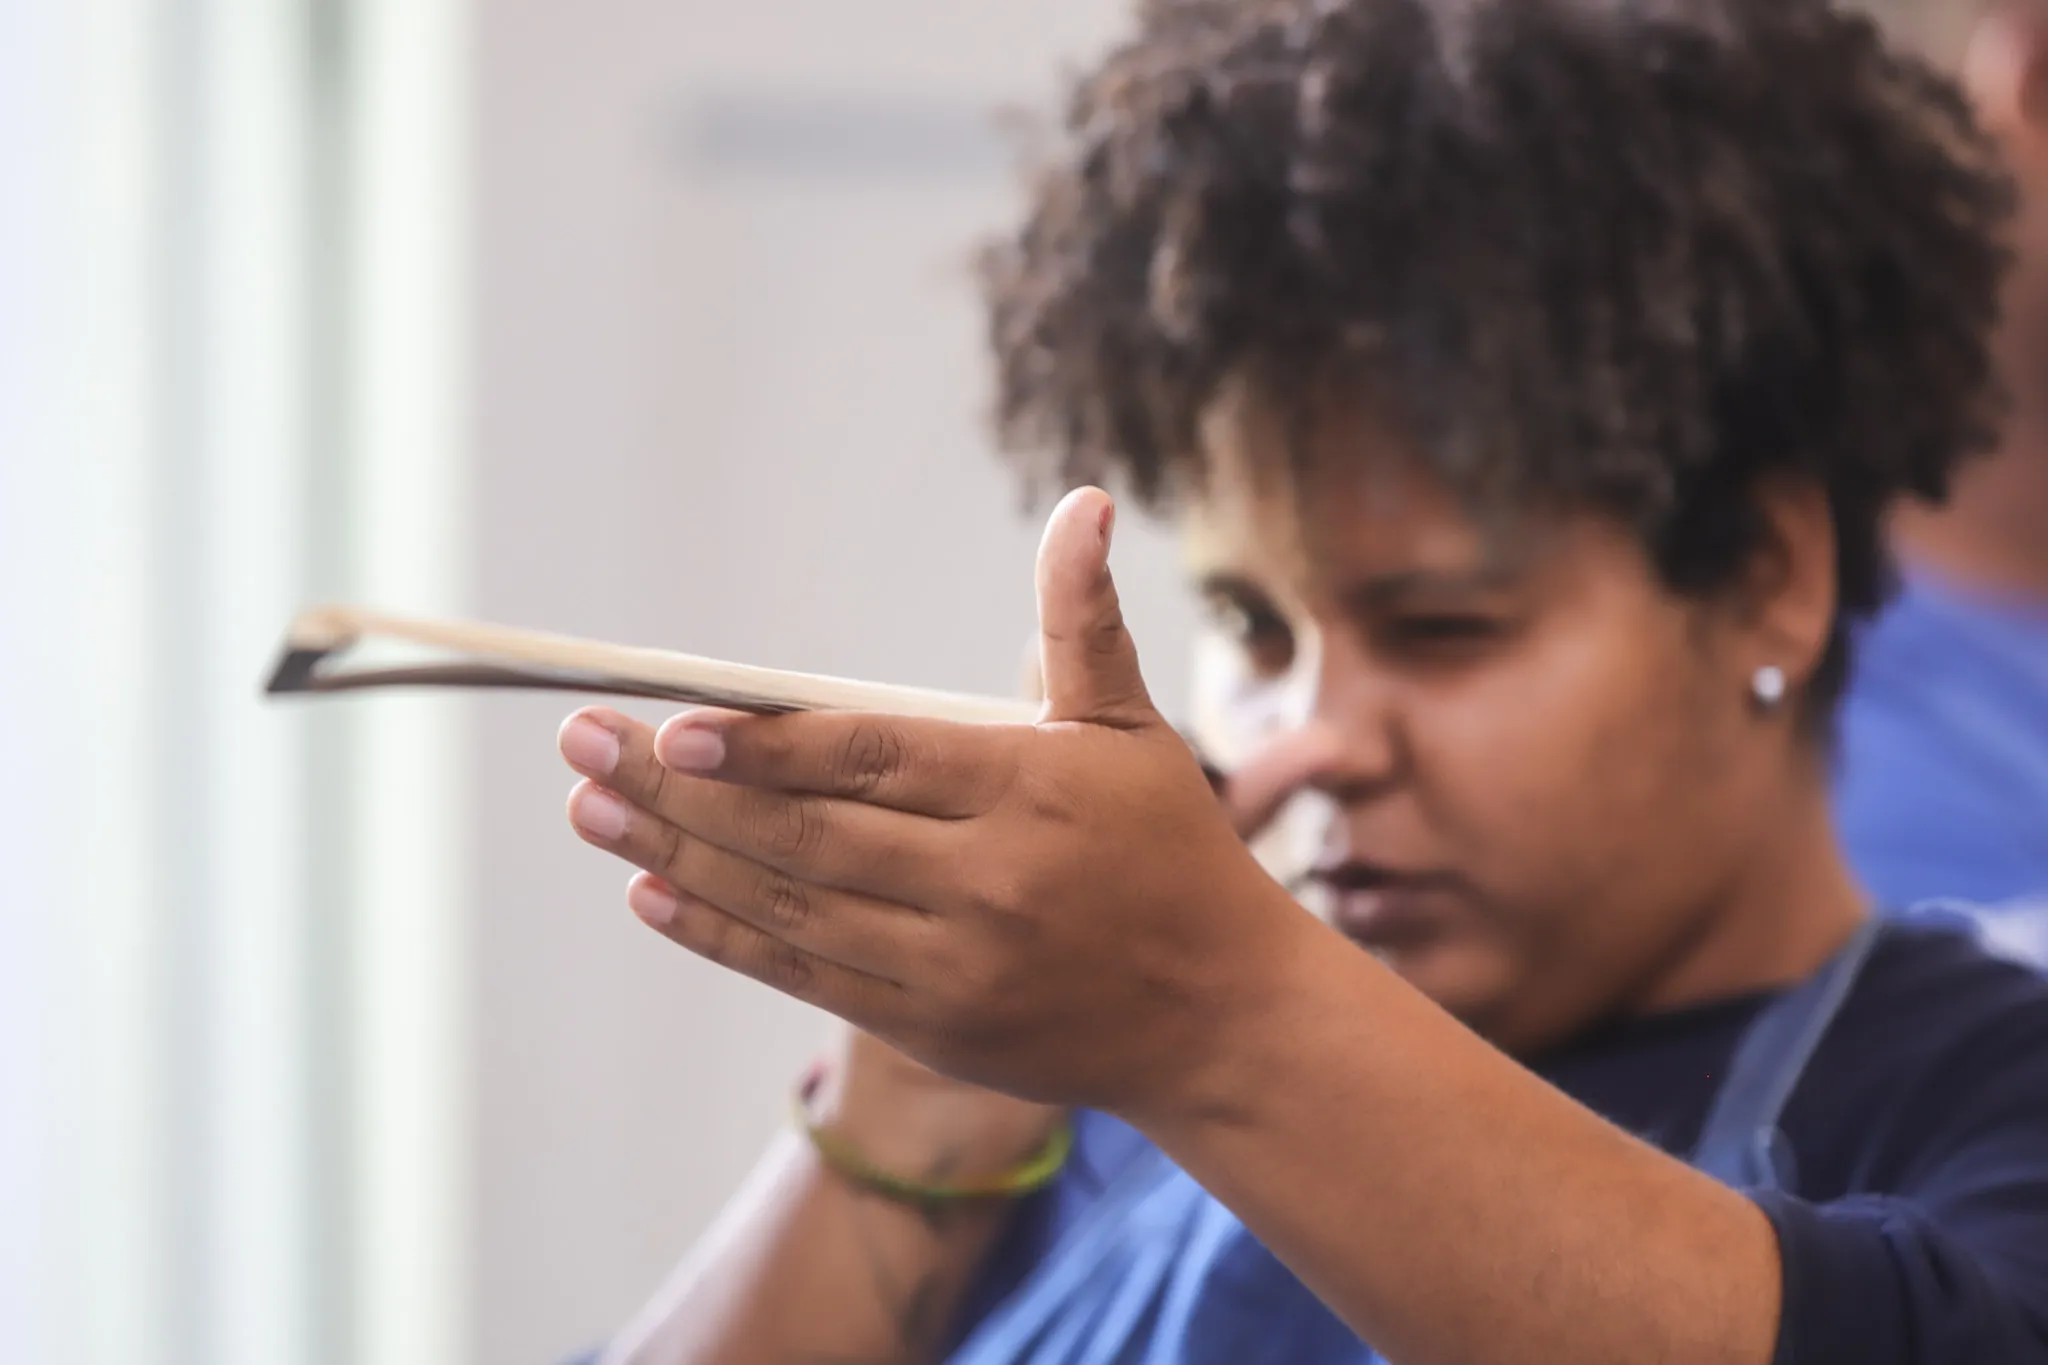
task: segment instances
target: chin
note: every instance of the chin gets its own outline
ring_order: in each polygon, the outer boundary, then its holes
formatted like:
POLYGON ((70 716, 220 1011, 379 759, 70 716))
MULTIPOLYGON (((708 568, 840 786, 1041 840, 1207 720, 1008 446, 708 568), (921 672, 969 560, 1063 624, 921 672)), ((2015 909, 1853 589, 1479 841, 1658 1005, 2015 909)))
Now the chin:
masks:
POLYGON ((1359 942, 1360 946, 1451 1015, 1483 1035, 1491 1036, 1491 1024, 1507 1012, 1512 1002, 1511 972, 1498 954, 1481 945, 1452 938, 1427 943, 1394 945, 1359 942))

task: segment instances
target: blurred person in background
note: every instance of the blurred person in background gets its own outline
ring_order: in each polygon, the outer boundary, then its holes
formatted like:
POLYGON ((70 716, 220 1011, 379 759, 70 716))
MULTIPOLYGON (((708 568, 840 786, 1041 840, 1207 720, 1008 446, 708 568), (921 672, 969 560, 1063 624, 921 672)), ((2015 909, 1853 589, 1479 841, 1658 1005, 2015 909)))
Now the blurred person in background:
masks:
POLYGON ((1912 51, 1959 78, 1982 125, 1993 134, 2022 192, 2016 267, 2007 283, 1995 349, 2009 403, 1997 452, 1961 472, 1946 504, 1908 503, 1898 515, 1893 535, 1907 569, 1903 593, 1859 643, 1857 673, 1843 709, 1837 810, 1852 862, 1879 898, 1893 907, 1945 900, 1967 903, 1996 946, 2048 965, 2048 7, 2037 0, 1860 0, 1912 51))
POLYGON ((1000 433, 1041 482, 1113 479, 1178 516, 1245 714, 1290 708, 1290 727, 1245 781, 1320 795, 1329 922, 1307 913, 1243 846, 1260 813, 1217 802, 1191 754, 1151 706, 1107 567, 1112 505, 1084 488, 1056 510, 1039 558, 1045 717, 1037 726, 961 726, 869 716, 685 714, 656 731, 602 708, 563 726, 575 831, 632 866, 631 907, 672 942, 854 1024, 796 1089, 800 1122, 607 1359, 615 1365, 757 1365, 789 1361, 1217 1365, 1570 1361, 1577 1365, 2037 1365, 2048 1360, 2048 983, 1954 929, 1878 917, 1840 849, 1830 803, 1830 739, 1857 632, 1892 583, 1884 518, 1903 496, 1938 501, 1997 420, 1990 349, 2011 187, 1957 89, 1819 0, 1151 0, 1134 37, 1080 81, 1023 225, 989 260, 1000 433))

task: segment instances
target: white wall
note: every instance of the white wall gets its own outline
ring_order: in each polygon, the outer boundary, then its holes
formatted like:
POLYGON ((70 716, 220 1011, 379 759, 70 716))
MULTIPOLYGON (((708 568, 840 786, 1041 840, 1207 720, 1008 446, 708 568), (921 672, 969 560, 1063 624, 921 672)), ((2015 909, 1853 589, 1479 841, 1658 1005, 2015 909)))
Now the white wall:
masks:
MULTIPOLYGON (((997 144, 982 142, 975 112, 1022 99, 1044 107, 1060 60, 1088 53, 1122 22, 1115 0, 752 0, 496 0, 477 8, 476 610, 494 619, 804 668, 950 687, 1011 690, 1031 627, 1031 558, 1038 533, 979 429, 986 387, 967 249, 1012 203, 997 144)), ((569 836, 559 808, 571 781, 551 750, 561 701, 486 701, 472 777, 476 902, 475 1323, 483 1365, 549 1361, 618 1323, 707 1220, 782 1115, 788 1086, 816 1037, 816 1022, 796 1008, 693 962, 635 924, 622 907, 623 871, 569 836)), ((1119 542, 1119 579, 1163 701, 1177 708, 1189 625, 1168 540, 1133 521, 1119 542)))

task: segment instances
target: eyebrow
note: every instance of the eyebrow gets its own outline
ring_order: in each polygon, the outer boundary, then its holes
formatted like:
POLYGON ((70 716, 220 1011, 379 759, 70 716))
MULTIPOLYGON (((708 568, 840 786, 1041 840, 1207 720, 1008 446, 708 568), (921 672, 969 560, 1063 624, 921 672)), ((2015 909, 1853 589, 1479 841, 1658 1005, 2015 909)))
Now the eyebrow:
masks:
POLYGON ((1249 578, 1239 573, 1228 571, 1212 571, 1204 573, 1197 579, 1196 592, 1203 596, 1227 597, 1243 601, 1267 601, 1268 595, 1249 578))
MULTIPOLYGON (((1499 557, 1472 569, 1411 569, 1373 575, 1347 586, 1341 595, 1348 608, 1361 611, 1380 610, 1415 598, 1497 592, 1513 586, 1522 579, 1522 565, 1499 557)), ((1251 579, 1234 571, 1215 571, 1200 576, 1197 590, 1204 595, 1230 598, 1240 602, 1266 603, 1270 596, 1251 579)))
POLYGON ((1520 566, 1503 561, 1494 560, 1474 568, 1457 570, 1427 569, 1406 570, 1369 577, 1346 588, 1342 597, 1353 610, 1384 609, 1408 600, 1438 596, 1467 595, 1500 592, 1515 585, 1522 577, 1520 566))

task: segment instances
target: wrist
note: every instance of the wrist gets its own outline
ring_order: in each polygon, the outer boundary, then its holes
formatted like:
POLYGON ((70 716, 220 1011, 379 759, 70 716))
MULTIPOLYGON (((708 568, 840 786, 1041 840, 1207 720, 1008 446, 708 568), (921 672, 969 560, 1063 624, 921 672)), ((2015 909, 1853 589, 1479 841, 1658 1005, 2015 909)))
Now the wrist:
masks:
POLYGON ((862 1085, 846 1068, 820 1062, 804 1080, 808 1093, 802 1108, 811 1127, 852 1148, 875 1165, 914 1180, 935 1181, 1004 1170, 1044 1149, 1067 1117, 1062 1109, 1032 1104, 932 1076, 897 1078, 889 1085, 862 1085))
POLYGON ((1220 978, 1207 989, 1191 993, 1200 1006, 1189 1010, 1170 1064, 1155 1068, 1158 1081, 1113 1111, 1163 1147, 1199 1130, 1252 1127, 1276 1087, 1300 1086, 1318 1035, 1330 1030, 1349 1035, 1367 1006, 1346 968, 1377 965, 1327 925, 1299 905, 1284 888, 1266 878, 1239 901, 1263 927, 1256 951, 1235 954, 1220 978))

